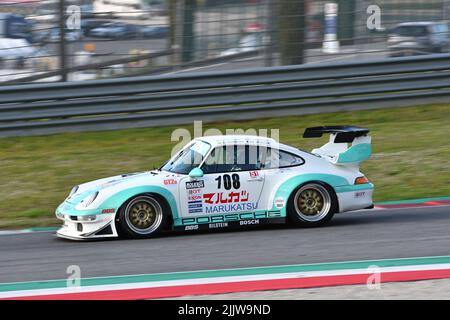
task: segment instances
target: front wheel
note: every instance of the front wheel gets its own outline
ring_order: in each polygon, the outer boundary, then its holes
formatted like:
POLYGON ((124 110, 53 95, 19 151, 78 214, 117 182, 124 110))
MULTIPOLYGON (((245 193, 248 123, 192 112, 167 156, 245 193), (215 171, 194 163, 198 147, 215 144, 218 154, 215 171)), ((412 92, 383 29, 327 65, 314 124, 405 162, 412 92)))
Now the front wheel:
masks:
POLYGON ((120 209, 117 221, 122 234, 128 237, 135 238, 149 238, 158 235, 162 230, 166 221, 166 216, 163 204, 156 198, 151 195, 140 195, 130 200, 120 209))
POLYGON ((329 221, 337 210, 337 198, 333 190, 327 185, 317 182, 311 182, 298 187, 292 194, 289 200, 287 211, 289 220, 296 225, 302 227, 315 227, 323 225, 329 221))

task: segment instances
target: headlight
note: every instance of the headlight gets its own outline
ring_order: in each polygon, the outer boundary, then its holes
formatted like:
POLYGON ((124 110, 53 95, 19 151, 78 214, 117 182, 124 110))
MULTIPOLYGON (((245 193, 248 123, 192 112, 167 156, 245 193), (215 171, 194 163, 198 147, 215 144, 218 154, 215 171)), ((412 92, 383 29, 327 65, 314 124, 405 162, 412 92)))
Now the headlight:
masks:
POLYGON ((73 187, 70 192, 68 198, 68 199, 70 198, 78 191, 79 187, 78 184, 77 186, 73 187))
POLYGON ((83 199, 80 203, 83 207, 87 207, 94 202, 94 201, 97 197, 99 193, 98 191, 93 194, 90 195, 83 199))

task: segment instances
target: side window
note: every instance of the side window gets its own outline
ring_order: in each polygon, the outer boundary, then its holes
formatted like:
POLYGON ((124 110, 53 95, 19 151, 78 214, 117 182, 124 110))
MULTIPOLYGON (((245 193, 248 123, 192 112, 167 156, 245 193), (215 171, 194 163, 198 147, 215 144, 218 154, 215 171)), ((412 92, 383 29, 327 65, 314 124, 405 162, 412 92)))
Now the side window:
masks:
POLYGON ((295 155, 291 153, 280 150, 269 148, 267 151, 267 155, 264 164, 264 168, 269 169, 281 168, 298 166, 304 164, 304 159, 299 156, 295 155))
POLYGON ((228 146, 217 147, 213 150, 210 155, 206 160, 202 167, 203 173, 214 173, 231 172, 248 171, 261 169, 263 157, 266 151, 265 147, 242 145, 226 145, 228 146))

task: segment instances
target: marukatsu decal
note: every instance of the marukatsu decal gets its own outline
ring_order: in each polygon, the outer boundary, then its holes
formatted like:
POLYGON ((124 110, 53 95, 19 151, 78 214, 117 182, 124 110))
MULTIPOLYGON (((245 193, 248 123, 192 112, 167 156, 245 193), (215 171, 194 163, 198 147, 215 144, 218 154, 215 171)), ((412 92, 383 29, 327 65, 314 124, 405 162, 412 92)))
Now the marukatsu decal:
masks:
POLYGON ((237 203, 235 204, 227 204, 217 205, 205 207, 206 212, 207 214, 218 213, 225 213, 232 212, 247 211, 256 210, 258 207, 258 203, 237 203))
POLYGON ((280 209, 284 207, 285 206, 285 202, 284 198, 280 197, 279 197, 275 199, 274 203, 276 208, 280 209))
POLYGON ((165 179, 164 181, 164 185, 175 185, 177 184, 177 180, 173 179, 165 179))
POLYGON ((200 181, 190 181, 186 182, 186 189, 195 189, 204 188, 204 181, 202 180, 198 180, 200 181))
POLYGON ((224 192, 214 193, 205 193, 203 196, 205 204, 219 204, 232 203, 247 202, 249 198, 249 194, 247 191, 243 190, 243 191, 234 192, 234 191, 228 193, 224 192))

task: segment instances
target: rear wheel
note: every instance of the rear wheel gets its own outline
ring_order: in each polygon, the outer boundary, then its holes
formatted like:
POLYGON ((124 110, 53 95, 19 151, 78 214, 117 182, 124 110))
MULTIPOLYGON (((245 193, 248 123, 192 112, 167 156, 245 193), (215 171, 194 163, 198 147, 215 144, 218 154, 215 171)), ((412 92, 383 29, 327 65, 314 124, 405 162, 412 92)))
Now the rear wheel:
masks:
POLYGON ((164 208, 165 208, 164 204, 155 197, 151 195, 140 195, 131 199, 120 209, 118 217, 118 224, 122 234, 128 237, 135 238, 149 238, 158 235, 162 230, 166 222, 167 218, 164 208))
POLYGON ((288 219, 296 225, 302 227, 315 227, 323 225, 329 221, 337 210, 337 198, 333 190, 329 186, 319 182, 311 182, 298 187, 292 194, 289 200, 288 207, 288 219))

